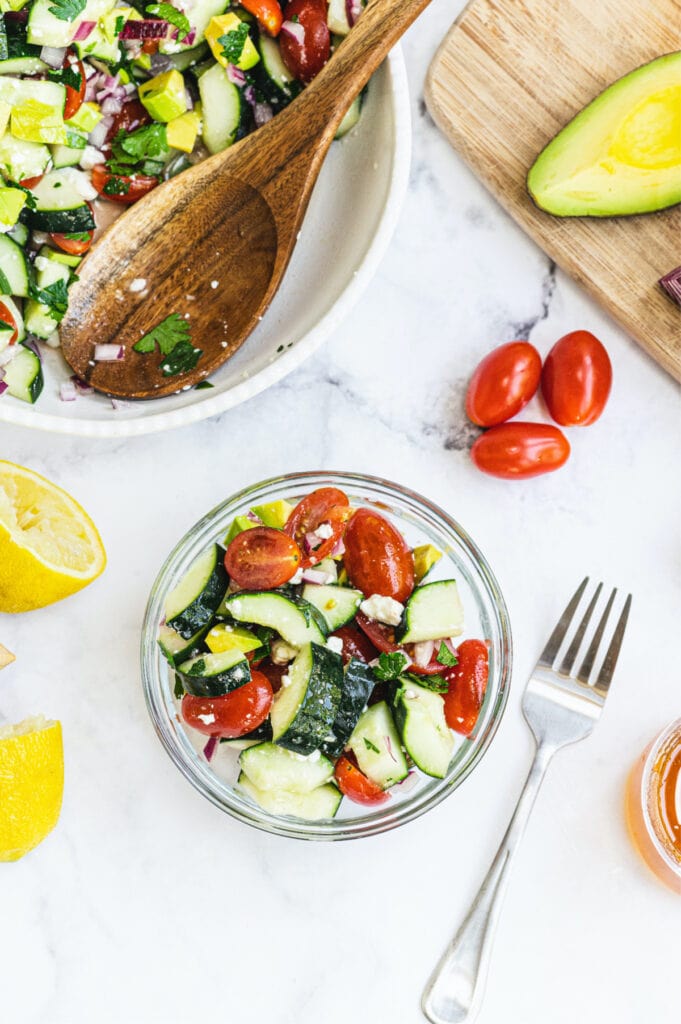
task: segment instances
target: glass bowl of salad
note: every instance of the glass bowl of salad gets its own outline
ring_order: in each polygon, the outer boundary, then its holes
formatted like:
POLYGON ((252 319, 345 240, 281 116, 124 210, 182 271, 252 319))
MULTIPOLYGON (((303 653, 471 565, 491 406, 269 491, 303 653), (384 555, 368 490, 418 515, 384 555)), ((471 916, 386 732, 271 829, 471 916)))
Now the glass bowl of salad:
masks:
POLYGON ((285 475, 246 488, 206 514, 174 547, 155 581, 145 614, 141 651, 143 685, 150 715, 162 743, 181 772, 206 798, 237 819, 264 830, 293 838, 328 840, 357 838, 386 831, 417 817, 444 799, 468 776, 492 742, 507 701, 513 646, 507 609, 498 584, 482 553, 456 520, 426 498, 395 483, 360 474, 319 471, 285 475))

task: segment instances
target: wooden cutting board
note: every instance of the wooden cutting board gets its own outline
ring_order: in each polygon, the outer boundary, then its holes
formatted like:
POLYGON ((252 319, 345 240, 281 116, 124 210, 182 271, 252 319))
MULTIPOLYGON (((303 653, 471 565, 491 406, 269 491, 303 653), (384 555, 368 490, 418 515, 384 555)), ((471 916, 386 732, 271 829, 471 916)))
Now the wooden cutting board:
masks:
POLYGON ((639 65, 681 46, 681 5, 679 0, 473 0, 452 28, 431 65, 426 87, 427 106, 438 125, 480 178, 517 221, 561 267, 579 281, 668 372, 681 381, 681 310, 660 290, 656 280, 681 263, 681 207, 643 216, 610 219, 554 218, 534 207, 525 190, 525 176, 536 155, 564 124, 607 85, 639 65))

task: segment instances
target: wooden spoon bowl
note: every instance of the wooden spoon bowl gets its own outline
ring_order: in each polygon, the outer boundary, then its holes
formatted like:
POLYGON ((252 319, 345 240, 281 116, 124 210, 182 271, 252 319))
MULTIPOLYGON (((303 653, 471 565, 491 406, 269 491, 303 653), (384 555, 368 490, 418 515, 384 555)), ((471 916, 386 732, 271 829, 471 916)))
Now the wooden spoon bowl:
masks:
POLYGON ((60 329, 63 354, 77 375, 101 392, 121 398, 146 399, 169 395, 205 379, 238 349, 261 320, 285 273, 321 164, 347 108, 403 32, 430 0, 374 0, 314 82, 286 109, 240 143, 204 161, 158 187, 118 218, 98 241, 79 269, 79 280, 70 290, 69 307, 60 329), (195 368, 176 376, 163 376, 161 353, 137 353, 132 346, 173 312, 187 320, 191 344, 203 352, 195 368), (124 358, 111 363, 93 360, 96 343, 113 343, 124 347, 124 358))

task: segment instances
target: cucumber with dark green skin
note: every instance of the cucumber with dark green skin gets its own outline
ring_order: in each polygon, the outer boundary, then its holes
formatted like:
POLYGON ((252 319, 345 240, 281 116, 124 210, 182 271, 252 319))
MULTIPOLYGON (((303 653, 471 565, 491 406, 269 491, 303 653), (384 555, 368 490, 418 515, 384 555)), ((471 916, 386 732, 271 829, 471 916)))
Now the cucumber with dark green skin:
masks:
POLYGON ((24 208, 22 212, 22 221, 24 213, 26 222, 32 229, 53 233, 79 233, 95 229, 96 225, 92 211, 86 203, 68 210, 32 210, 24 208))
POLYGON ((322 645, 326 634, 318 625, 310 612, 306 613, 292 598, 279 591, 265 591, 253 592, 241 591, 228 596, 220 607, 219 613, 228 615, 240 622, 255 624, 275 630, 285 641, 295 647, 301 647, 310 641, 322 645))
POLYGON ((423 772, 432 777, 442 778, 446 775, 455 745, 453 735, 446 722, 444 714, 444 702, 441 695, 418 685, 411 678, 401 678, 391 692, 390 701, 394 719, 404 747, 414 762, 423 772))
POLYGON ((237 650, 229 650, 218 654, 201 653, 180 664, 177 669, 186 692, 195 696, 208 697, 223 696, 250 681, 251 675, 248 661, 243 653, 237 650))
POLYGON ((3 15, 0 32, 0 74, 10 74, 15 75, 40 73, 48 70, 48 66, 40 57, 42 47, 28 43, 26 26, 14 18, 6 19, 3 15))
POLYGON ((217 543, 210 549, 200 556, 166 599, 166 624, 188 640, 206 625, 210 623, 226 592, 229 580, 224 565, 224 551, 217 543))
POLYGON ((175 667, 194 656, 205 651, 206 647, 203 641, 210 627, 206 625, 189 639, 182 637, 178 632, 165 624, 159 628, 158 643, 164 656, 171 666, 175 667))
POLYGON ((326 619, 323 613, 313 604, 302 597, 292 597, 292 599, 303 612, 307 620, 315 623, 323 637, 327 636, 329 632, 329 627, 326 619))
POLYGON ((275 697, 270 714, 273 731, 273 738, 276 743, 300 754, 309 754, 318 749, 331 733, 339 709, 343 685, 343 669, 340 655, 316 643, 303 645, 288 670, 289 684, 283 687, 275 697))
POLYGON ((307 584, 303 589, 302 598, 320 612, 324 620, 326 632, 333 632, 354 619, 360 604, 363 599, 363 594, 358 590, 334 584, 333 585, 307 584))
POLYGON ((4 381, 8 386, 9 394, 30 404, 34 404, 43 390, 44 380, 41 361, 37 355, 28 347, 20 344, 19 349, 5 369, 4 381))
POLYGON ((321 748, 324 753, 332 757, 340 756, 358 721, 376 684, 376 679, 370 667, 358 659, 352 658, 345 669, 343 687, 338 712, 331 731, 335 739, 323 741, 321 748))

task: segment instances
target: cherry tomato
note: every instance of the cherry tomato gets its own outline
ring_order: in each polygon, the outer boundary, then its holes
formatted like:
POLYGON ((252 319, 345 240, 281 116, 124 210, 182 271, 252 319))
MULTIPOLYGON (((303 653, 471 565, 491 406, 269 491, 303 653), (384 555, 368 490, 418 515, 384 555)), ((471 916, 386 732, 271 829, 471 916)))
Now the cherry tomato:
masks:
POLYGON ((385 803, 391 796, 363 774, 350 756, 343 754, 336 763, 334 773, 337 784, 342 793, 354 802, 366 805, 376 805, 385 803))
POLYGON ((476 440, 471 449, 471 457, 477 468, 491 475, 508 479, 523 479, 554 471, 566 462, 570 453, 570 445, 564 435, 554 426, 536 423, 512 422, 492 427, 476 440))
POLYGON ((355 622, 366 635, 378 652, 389 653, 400 651, 411 661, 405 666, 405 671, 426 675, 442 673, 443 666, 433 658, 426 666, 419 666, 412 661, 413 643, 402 646, 396 642, 394 628, 385 624, 370 619, 359 610, 356 615, 355 622))
POLYGON ((262 526, 246 530, 236 536, 228 546, 224 560, 225 568, 232 579, 241 587, 248 590, 274 589, 289 581, 301 565, 302 554, 298 545, 293 539, 281 531, 273 528, 262 526))
POLYGON ((240 0, 242 6, 255 17, 261 26, 272 36, 277 36, 280 31, 283 20, 281 9, 277 0, 240 0))
POLYGON ((133 99, 126 101, 119 113, 115 116, 108 132, 104 149, 111 148, 107 146, 121 130, 129 134, 142 126, 149 124, 152 120, 150 114, 139 100, 133 99))
POLYGON ((27 178, 21 180, 20 183, 24 188, 31 189, 35 188, 39 183, 42 179, 45 176, 41 174, 36 176, 27 178))
POLYGON ((403 603, 410 595, 414 587, 414 572, 413 555, 401 534, 389 521, 373 510, 362 508, 355 512, 345 531, 345 567, 352 583, 368 597, 374 594, 391 597, 403 603))
POLYGON ((471 379, 467 392, 465 405, 467 417, 479 426, 488 427, 502 423, 519 413, 536 392, 539 385, 541 373, 541 356, 529 342, 518 340, 499 346, 487 355, 478 365, 471 379))
POLYGON ((68 53, 64 61, 63 67, 72 67, 74 71, 80 76, 80 87, 76 89, 66 83, 66 96, 63 117, 65 121, 73 117, 80 108, 84 100, 86 89, 86 77, 83 63, 79 60, 72 60, 68 53))
POLYGON ((351 514, 348 498, 342 490, 331 487, 324 487, 314 491, 302 499, 294 508, 284 528, 286 533, 295 540, 302 550, 306 550, 306 535, 316 530, 323 524, 329 525, 332 532, 330 537, 322 540, 321 544, 304 555, 301 565, 306 568, 316 564, 329 555, 343 534, 346 523, 351 514))
POLYGON ((86 252, 90 248, 95 231, 91 230, 80 234, 88 236, 72 238, 69 234, 51 233, 50 237, 55 244, 66 253, 73 255, 80 255, 86 252))
POLYGON ((181 711, 184 722, 203 734, 228 738, 235 738, 243 735, 256 728, 266 719, 271 707, 273 698, 272 688, 267 678, 259 671, 252 671, 251 680, 226 695, 217 697, 198 697, 187 694, 182 697, 181 711))
MULTIPOLYGON (((266 676, 270 683, 273 693, 277 693, 282 688, 282 676, 287 673, 289 666, 288 664, 279 665, 274 663, 268 658, 258 664, 258 671, 266 676)), ((253 653, 257 656, 257 651, 253 653)))
POLYGON ((348 663, 353 657, 368 664, 378 656, 378 651, 369 639, 368 635, 360 630, 355 624, 351 623, 341 627, 332 634, 342 640, 343 644, 342 656, 344 665, 348 663))
POLYGON ((91 173, 93 185, 102 197, 126 205, 136 202, 159 184, 158 177, 135 174, 134 176, 115 175, 108 171, 102 164, 94 166, 91 173))
POLYGON ((0 301, 0 320, 1 320, 12 328, 13 328, 13 333, 8 344, 12 345, 16 343, 18 336, 18 327, 15 319, 12 313, 6 305, 0 301))
POLYGON ((543 395, 552 418, 558 423, 565 426, 592 424, 600 417, 608 400, 612 383, 612 366, 607 352, 601 342, 591 332, 579 330, 567 334, 557 341, 546 358, 541 379, 543 395))
POLYGON ((302 41, 292 35, 282 33, 279 38, 280 52, 284 63, 292 75, 301 82, 308 83, 316 76, 329 59, 330 53, 330 34, 327 24, 326 3, 321 0, 290 0, 284 11, 284 21, 294 22, 301 26, 303 35, 302 41))
POLYGON ((476 723, 485 694, 488 677, 488 649, 486 644, 479 640, 462 641, 457 650, 458 665, 448 668, 444 674, 449 684, 448 692, 444 696, 444 708, 446 721, 450 728, 465 736, 470 735, 476 723))
POLYGON ((144 39, 142 43, 141 49, 143 53, 149 55, 153 55, 157 53, 159 49, 159 39, 144 39))

